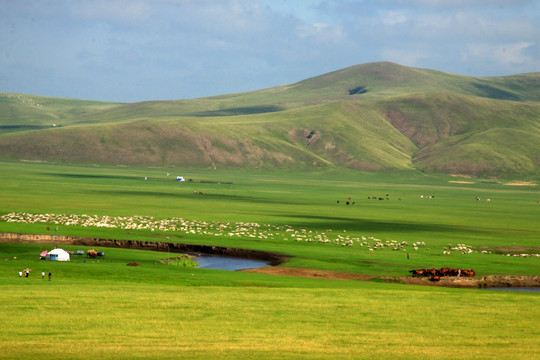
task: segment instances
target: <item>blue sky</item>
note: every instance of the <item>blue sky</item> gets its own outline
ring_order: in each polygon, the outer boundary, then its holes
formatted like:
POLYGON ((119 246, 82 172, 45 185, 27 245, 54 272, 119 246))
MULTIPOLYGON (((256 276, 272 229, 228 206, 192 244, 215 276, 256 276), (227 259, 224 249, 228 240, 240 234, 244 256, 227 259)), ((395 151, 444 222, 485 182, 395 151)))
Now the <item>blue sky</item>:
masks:
POLYGON ((540 71, 540 0, 296 0, 80 0, 0 0, 0 91, 60 97, 128 102, 193 98, 255 90, 291 83, 350 66, 375 61, 390 61, 404 65, 438 70, 470 76, 495 76, 540 71))

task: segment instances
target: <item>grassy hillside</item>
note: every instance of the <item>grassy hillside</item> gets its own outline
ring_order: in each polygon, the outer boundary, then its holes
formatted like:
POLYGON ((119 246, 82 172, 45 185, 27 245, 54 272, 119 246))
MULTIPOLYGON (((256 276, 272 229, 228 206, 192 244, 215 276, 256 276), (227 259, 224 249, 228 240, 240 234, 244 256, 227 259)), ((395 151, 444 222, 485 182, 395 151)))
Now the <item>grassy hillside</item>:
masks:
POLYGON ((538 173, 540 162, 540 103, 521 103, 513 101, 504 101, 444 93, 431 93, 391 99, 377 104, 388 120, 417 146, 418 151, 413 158, 414 166, 419 169, 454 174, 466 174, 476 176, 514 176, 520 174, 531 174, 538 173))
POLYGON ((467 174, 475 176, 532 176, 540 172, 540 73, 490 78, 474 78, 430 70, 410 68, 390 63, 373 63, 355 66, 288 85, 252 92, 189 100, 144 102, 131 104, 118 104, 6 94, 0 97, 0 157, 76 163, 97 163, 143 165, 175 165, 205 168, 284 168, 343 167, 373 171, 414 168, 426 171, 467 174))
POLYGON ((55 126, 66 126, 76 122, 79 117, 91 114, 97 111, 116 107, 120 104, 115 103, 70 99, 55 98, 40 96, 9 93, 0 93, 0 135, 8 132, 41 129, 55 126))

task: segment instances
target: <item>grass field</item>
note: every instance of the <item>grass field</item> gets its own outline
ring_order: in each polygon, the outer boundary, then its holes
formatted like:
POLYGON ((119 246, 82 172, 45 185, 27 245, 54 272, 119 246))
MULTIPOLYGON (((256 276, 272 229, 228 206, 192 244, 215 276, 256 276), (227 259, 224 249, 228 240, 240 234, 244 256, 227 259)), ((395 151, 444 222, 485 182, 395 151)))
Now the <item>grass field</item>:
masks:
MULTIPOLYGON (((410 286, 369 281, 339 281, 168 266, 158 261, 168 254, 136 250, 106 249, 106 257, 97 261, 74 257, 68 264, 38 261, 38 253, 51 247, 41 244, 0 244, 0 359, 47 358, 63 359, 203 358, 418 359, 534 359, 540 351, 540 331, 536 323, 540 315, 539 294, 410 286), (27 267, 33 269, 29 278, 19 278, 17 272, 27 267), (52 282, 41 278, 41 271, 53 272, 52 282), (125 266, 130 262, 140 263, 139 267, 125 266)), ((0 164, 0 216, 9 213, 97 215, 115 217, 143 216, 158 219, 180 218, 192 221, 191 231, 134 230, 60 225, 48 223, 29 224, 0 222, 0 232, 48 233, 58 226, 58 234, 123 239, 162 240, 268 250, 292 256, 284 266, 374 275, 406 275, 411 268, 451 266, 476 269, 478 277, 489 274, 540 275, 540 257, 503 256, 505 253, 540 253, 540 193, 537 185, 515 186, 506 184, 514 179, 470 179, 414 172, 370 173, 342 171, 284 173, 89 166, 68 166, 43 163, 5 162, 0 164), (372 238, 409 244, 395 252, 391 246, 374 249, 372 238), (464 244, 473 252, 442 254, 451 245, 464 244), (216 225, 226 226, 230 235, 217 235, 216 225), (192 178, 193 182, 175 182, 176 175, 192 178), (412 243, 425 242, 415 250, 412 243), (331 241, 318 242, 323 235, 331 241), (353 246, 343 246, 352 239, 353 246), (361 246, 363 236, 367 245, 361 246)), ((81 247, 66 246, 67 251, 81 247)))

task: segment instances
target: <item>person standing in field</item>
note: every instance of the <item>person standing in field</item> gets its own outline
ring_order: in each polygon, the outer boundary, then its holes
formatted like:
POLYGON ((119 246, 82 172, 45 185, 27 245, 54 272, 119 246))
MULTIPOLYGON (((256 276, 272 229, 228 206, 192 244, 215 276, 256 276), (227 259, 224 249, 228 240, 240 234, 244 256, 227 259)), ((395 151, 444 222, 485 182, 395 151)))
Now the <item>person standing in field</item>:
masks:
POLYGON ((50 271, 48 274, 49 281, 51 281, 52 274, 50 271))
POLYGON ((45 273, 45 271, 42 271, 42 279, 44 279, 45 273))

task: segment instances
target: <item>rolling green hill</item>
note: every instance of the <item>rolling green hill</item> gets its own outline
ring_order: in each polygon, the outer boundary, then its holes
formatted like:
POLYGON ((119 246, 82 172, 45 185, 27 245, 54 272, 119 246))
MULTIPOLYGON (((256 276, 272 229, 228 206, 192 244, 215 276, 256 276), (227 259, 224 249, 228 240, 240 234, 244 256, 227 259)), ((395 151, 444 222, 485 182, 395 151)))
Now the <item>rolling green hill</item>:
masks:
POLYGON ((158 166, 172 165, 198 168, 299 169, 344 167, 372 171, 408 169, 479 176, 537 176, 540 172, 540 73, 488 78, 467 77, 431 70, 412 68, 390 63, 372 63, 351 67, 288 85, 251 92, 188 100, 147 102, 123 104, 0 93, 0 157, 4 159, 20 159, 75 163, 95 163, 158 166))

